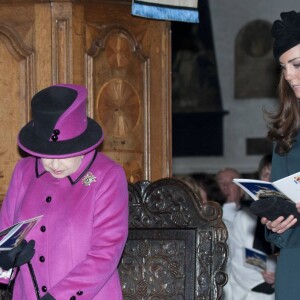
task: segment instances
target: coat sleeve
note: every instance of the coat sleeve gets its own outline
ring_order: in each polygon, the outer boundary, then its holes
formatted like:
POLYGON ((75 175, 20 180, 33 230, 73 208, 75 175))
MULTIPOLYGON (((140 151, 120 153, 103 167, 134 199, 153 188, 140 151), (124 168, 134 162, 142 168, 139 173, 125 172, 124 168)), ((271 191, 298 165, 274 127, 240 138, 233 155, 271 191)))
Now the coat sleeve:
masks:
MULTIPOLYGON (((83 293, 80 297, 81 300, 92 299, 96 296, 112 276, 117 276, 117 267, 124 248, 128 232, 128 187, 126 177, 123 169, 119 166, 115 166, 105 174, 101 183, 101 187, 96 194, 94 200, 96 205, 93 223, 93 231, 90 248, 85 259, 77 265, 59 282, 47 291, 57 299, 69 299, 74 293, 74 289, 80 287, 83 293)), ((115 289, 120 287, 111 287, 115 289)))
POLYGON ((266 240, 277 246, 279 248, 290 248, 299 247, 300 245, 300 226, 297 226, 297 227, 289 229, 283 233, 281 234, 275 233, 270 230, 269 231, 266 227, 265 234, 266 240))
MULTIPOLYGON (((16 209, 18 201, 23 190, 22 182, 23 174, 22 170, 24 169, 26 164, 26 160, 20 160, 17 164, 12 174, 12 177, 5 197, 1 207, 0 216, 0 231, 1 231, 11 226, 17 222, 14 218, 14 213, 16 209)), ((0 282, 7 283, 10 276, 11 270, 5 271, 0 268, 0 282)))

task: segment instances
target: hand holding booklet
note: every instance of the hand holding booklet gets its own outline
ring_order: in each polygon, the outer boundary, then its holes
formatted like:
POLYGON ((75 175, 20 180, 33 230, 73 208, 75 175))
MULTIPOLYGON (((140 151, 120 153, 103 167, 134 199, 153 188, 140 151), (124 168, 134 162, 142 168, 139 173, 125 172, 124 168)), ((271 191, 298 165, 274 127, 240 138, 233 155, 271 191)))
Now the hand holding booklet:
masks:
POLYGON ((0 251, 10 250, 17 246, 25 239, 27 235, 31 230, 39 221, 42 217, 42 215, 34 218, 29 219, 19 222, 8 228, 7 228, 0 232, 0 251))
POLYGON ((288 176, 279 180, 272 182, 270 182, 252 179, 233 179, 233 182, 242 188, 254 201, 250 206, 250 210, 256 215, 260 217, 265 217, 269 220, 273 221, 280 216, 286 218, 290 215, 294 215, 299 221, 294 226, 300 226, 300 216, 296 208, 296 202, 300 202, 300 172, 288 176))

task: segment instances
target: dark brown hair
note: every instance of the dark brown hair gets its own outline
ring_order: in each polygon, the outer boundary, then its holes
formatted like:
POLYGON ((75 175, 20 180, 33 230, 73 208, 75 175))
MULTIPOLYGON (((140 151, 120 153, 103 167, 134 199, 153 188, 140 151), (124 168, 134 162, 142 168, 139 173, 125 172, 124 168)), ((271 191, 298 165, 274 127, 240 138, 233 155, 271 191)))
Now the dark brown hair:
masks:
POLYGON ((299 99, 295 95, 293 91, 288 83, 284 77, 283 73, 281 73, 278 88, 279 97, 280 103, 277 112, 265 112, 265 114, 269 120, 269 125, 268 138, 277 143, 276 145, 275 152, 280 155, 285 155, 290 151, 295 140, 295 136, 296 136, 300 128, 300 112, 299 99))
POLYGON ((272 154, 265 154, 261 159, 259 163, 257 174, 258 175, 258 179, 260 179, 262 174, 263 169, 266 167, 271 167, 272 163, 272 154))

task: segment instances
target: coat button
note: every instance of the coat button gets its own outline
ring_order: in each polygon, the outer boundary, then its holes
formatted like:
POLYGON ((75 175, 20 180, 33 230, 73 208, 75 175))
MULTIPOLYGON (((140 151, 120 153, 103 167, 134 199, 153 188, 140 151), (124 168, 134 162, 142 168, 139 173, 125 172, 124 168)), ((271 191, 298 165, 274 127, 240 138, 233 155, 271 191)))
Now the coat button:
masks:
POLYGON ((77 297, 73 296, 69 299, 71 300, 75 300, 76 298, 77 297))
POLYGON ((76 294, 80 296, 81 295, 83 294, 83 291, 78 291, 76 294))
POLYGON ((49 203, 53 200, 52 199, 49 195, 46 199, 46 202, 49 203))
POLYGON ((47 287, 46 286, 42 286, 42 290, 43 292, 47 292, 47 287))
POLYGON ((45 257, 44 256, 40 256, 39 258, 40 262, 45 262, 45 257))
POLYGON ((45 227, 44 225, 40 227, 40 230, 43 232, 47 231, 46 230, 46 225, 45 227))

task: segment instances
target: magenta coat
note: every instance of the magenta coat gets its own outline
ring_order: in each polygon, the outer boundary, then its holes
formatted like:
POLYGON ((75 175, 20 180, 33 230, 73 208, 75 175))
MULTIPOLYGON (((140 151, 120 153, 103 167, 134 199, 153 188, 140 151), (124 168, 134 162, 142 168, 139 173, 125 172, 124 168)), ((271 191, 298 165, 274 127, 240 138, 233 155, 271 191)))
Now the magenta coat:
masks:
MULTIPOLYGON (((128 229, 128 191, 126 178, 123 169, 117 164, 103 154, 92 152, 84 156, 82 163, 77 171, 69 177, 57 179, 44 170, 40 160, 32 157, 22 159, 16 165, 9 188, 0 213, 0 230, 22 220, 40 215, 44 216, 28 235, 27 241, 32 239, 36 242, 35 246, 36 252, 33 258, 32 263, 42 297, 47 291, 58 300, 74 299, 87 300, 93 299, 100 300, 115 300, 123 299, 117 268, 127 237, 128 229)), ((13 299, 19 300, 24 299, 32 300, 37 299, 27 265, 23 265, 16 279, 13 299)))

